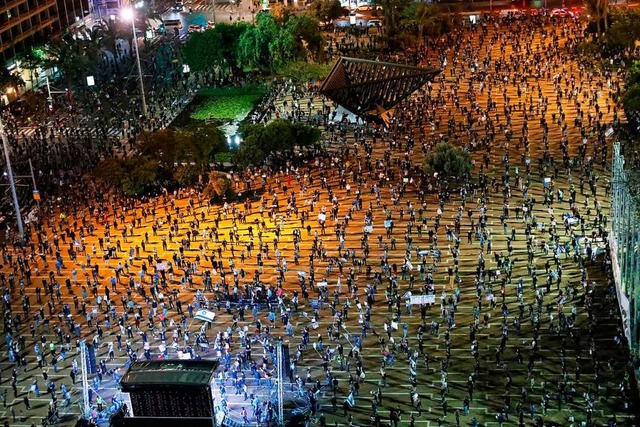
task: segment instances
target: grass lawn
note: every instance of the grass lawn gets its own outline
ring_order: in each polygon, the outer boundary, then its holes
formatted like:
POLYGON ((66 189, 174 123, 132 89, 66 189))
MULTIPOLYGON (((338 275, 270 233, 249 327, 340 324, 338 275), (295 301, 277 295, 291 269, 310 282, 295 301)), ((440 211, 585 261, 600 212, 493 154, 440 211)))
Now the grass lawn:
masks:
POLYGON ((198 92, 198 96, 203 98, 203 102, 194 111, 191 115, 191 118, 197 120, 205 120, 211 118, 222 120, 242 120, 251 110, 256 102, 267 92, 267 88, 263 85, 247 85, 240 88, 208 88, 202 89, 198 92))

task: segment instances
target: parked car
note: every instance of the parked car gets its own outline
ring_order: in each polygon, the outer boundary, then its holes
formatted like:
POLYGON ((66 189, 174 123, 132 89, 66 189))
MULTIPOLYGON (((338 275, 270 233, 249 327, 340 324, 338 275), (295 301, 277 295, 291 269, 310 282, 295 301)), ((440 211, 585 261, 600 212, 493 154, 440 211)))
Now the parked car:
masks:
POLYGON ((506 9, 500 11, 500 16, 505 17, 507 17, 520 18, 524 16, 524 14, 521 10, 517 9, 506 9))
POLYGON ((178 29, 178 30, 182 28, 182 23, 180 19, 171 19, 167 20, 163 21, 164 28, 169 29, 178 29))
POLYGON ((191 24, 193 25, 189 25, 188 30, 189 33, 196 32, 202 32, 206 29, 201 25, 197 25, 191 24))
POLYGON ((367 21, 367 27, 381 27, 382 25, 382 20, 378 19, 371 19, 367 21))
POLYGON ((570 16, 570 14, 568 10, 560 8, 555 8, 557 9, 553 9, 550 14, 553 17, 563 17, 570 16))

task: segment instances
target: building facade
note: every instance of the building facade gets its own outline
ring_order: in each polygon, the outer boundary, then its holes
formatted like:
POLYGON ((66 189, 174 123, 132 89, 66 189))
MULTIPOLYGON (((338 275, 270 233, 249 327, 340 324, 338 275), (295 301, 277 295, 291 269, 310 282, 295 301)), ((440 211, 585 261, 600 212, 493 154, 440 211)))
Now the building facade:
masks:
POLYGON ((61 29, 59 17, 57 0, 6 0, 0 3, 0 60, 5 63, 34 45, 43 43, 53 34, 61 29))
POLYGON ((91 4, 89 0, 57 0, 58 4, 58 10, 62 29, 63 28, 67 28, 76 22, 86 17, 90 12, 91 4))

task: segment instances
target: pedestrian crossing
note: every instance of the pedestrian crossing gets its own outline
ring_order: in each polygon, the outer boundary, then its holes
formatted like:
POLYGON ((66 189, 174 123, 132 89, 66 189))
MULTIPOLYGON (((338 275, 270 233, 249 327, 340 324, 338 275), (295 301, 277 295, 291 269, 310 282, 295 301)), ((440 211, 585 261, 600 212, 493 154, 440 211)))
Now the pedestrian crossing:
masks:
POLYGON ((215 9, 217 11, 230 12, 234 12, 238 9, 237 5, 230 3, 216 3, 215 6, 210 3, 201 3, 199 4, 195 4, 191 6, 192 12, 211 12, 215 9))
MULTIPOLYGON (((19 127, 19 133, 20 137, 26 138, 30 138, 35 136, 37 132, 37 128, 31 127, 19 127)), ((79 130, 83 135, 90 134, 94 136, 98 135, 102 136, 102 132, 98 132, 96 128, 90 128, 82 127, 78 128, 76 127, 75 129, 79 130)), ((117 127, 110 127, 107 133, 108 137, 121 137, 123 134, 122 129, 117 127)), ((60 135, 60 131, 56 131, 55 134, 60 135)))

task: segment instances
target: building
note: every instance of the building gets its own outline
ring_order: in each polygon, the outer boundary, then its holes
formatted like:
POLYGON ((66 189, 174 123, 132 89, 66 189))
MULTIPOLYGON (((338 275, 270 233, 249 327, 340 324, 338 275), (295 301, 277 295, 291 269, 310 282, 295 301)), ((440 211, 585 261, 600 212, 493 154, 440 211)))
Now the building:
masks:
POLYGON ((53 34, 60 30, 60 25, 57 0, 7 0, 0 3, 0 59, 2 63, 6 63, 30 47, 44 42, 53 34))
POLYGON ((58 4, 58 9, 60 20, 61 28, 67 28, 76 22, 86 17, 90 14, 92 5, 90 0, 57 0, 58 4))
POLYGON ((120 14, 121 7, 129 5, 132 3, 130 0, 92 0, 92 10, 93 14, 96 19, 102 19, 106 21, 113 20, 120 14))

